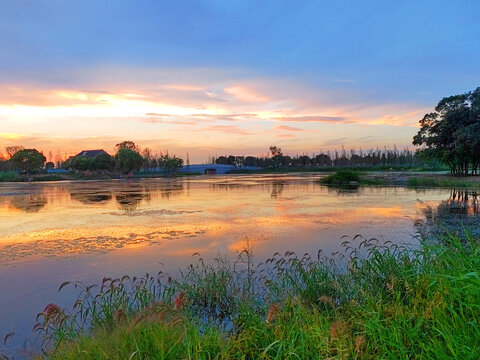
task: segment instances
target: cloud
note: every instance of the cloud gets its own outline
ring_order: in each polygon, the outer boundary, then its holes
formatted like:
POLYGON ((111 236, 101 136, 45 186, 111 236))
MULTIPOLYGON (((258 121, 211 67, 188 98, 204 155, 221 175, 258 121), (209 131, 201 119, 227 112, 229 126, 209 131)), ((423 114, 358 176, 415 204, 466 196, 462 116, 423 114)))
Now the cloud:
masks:
POLYGON ((292 122, 330 122, 334 123, 345 122, 349 121, 347 118, 338 116, 317 116, 313 115, 315 116, 295 116, 275 117, 274 119, 279 121, 292 122))
POLYGON ((277 125, 279 126, 275 126, 274 129, 277 130, 291 132, 297 132, 308 131, 308 130, 295 127, 288 126, 284 125, 277 125))
POLYGON ((233 87, 228 87, 224 89, 225 92, 237 98, 238 99, 248 102, 262 102, 264 103, 270 101, 269 97, 260 94, 254 91, 253 90, 243 86, 231 86, 233 87))
POLYGON ((212 131, 225 133, 230 134, 239 135, 237 134, 244 135, 251 135, 251 132, 250 132, 235 125, 213 125, 199 129, 199 131, 203 131, 208 132, 212 131))

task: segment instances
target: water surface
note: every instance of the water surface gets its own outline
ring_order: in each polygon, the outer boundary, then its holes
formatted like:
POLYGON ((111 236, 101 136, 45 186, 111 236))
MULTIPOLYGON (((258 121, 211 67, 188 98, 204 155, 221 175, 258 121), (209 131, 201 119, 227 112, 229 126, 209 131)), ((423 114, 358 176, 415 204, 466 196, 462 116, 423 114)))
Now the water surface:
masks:
POLYGON ((59 284, 68 280, 98 282, 105 276, 118 276, 129 274, 155 273, 159 270, 173 271, 189 264, 192 260, 191 254, 198 252, 208 259, 220 253, 233 253, 248 249, 258 261, 264 260, 275 252, 294 251, 301 255, 306 252, 315 253, 321 248, 327 253, 339 250, 343 235, 354 236, 358 234, 399 243, 411 242, 415 220, 424 218, 426 206, 435 206, 452 196, 449 190, 416 191, 403 188, 365 188, 355 191, 337 191, 318 185, 315 181, 320 175, 299 174, 295 175, 247 175, 136 180, 11 184, 0 185, 0 321, 0 335, 16 329, 19 338, 28 336, 36 315, 47 303, 56 302, 67 307, 71 299, 56 293, 59 284))

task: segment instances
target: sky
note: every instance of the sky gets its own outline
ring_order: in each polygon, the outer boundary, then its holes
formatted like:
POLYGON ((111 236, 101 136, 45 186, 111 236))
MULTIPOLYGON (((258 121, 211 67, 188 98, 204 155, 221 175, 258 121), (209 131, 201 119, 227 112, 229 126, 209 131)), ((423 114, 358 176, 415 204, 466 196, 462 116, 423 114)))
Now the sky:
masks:
POLYGON ((459 0, 349 1, 270 1, 226 0, 210 1, 88 0, 76 1, 56 0, 0 1, 0 147, 20 145, 41 150, 46 154, 73 155, 81 150, 102 148, 112 153, 116 142, 133 139, 141 148, 149 147, 155 152, 170 152, 185 158, 188 151, 191 162, 203 162, 211 155, 265 155, 270 145, 280 146, 288 154, 316 153, 341 148, 410 147, 418 122, 443 97, 472 90, 480 85, 480 2, 459 0))

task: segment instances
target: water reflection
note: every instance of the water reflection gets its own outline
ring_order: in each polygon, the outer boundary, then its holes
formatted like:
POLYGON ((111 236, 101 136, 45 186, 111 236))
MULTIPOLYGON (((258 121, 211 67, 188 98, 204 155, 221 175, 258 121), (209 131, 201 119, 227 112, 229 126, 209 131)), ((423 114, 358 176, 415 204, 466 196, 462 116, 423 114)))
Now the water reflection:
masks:
POLYGON ((449 198, 441 202, 435 206, 426 206, 424 210, 425 219, 424 230, 439 235, 457 234, 463 236, 463 228, 466 227, 475 235, 480 235, 480 225, 479 221, 480 207, 480 195, 477 191, 461 190, 451 190, 449 198))
MULTIPOLYGON (((412 227, 412 219, 426 214, 425 206, 417 207, 417 197, 434 195, 436 207, 448 193, 447 203, 467 203, 478 213, 478 199, 475 194, 463 194, 440 191, 426 192, 422 195, 412 190, 397 188, 332 189, 318 185, 315 177, 275 176, 240 176, 226 177, 189 179, 94 182, 46 184, 35 186, 35 194, 25 195, 13 187, 2 197, 0 192, 0 214, 7 198, 9 206, 36 214, 28 219, 11 212, 0 218, 0 260, 5 267, 22 259, 98 253, 123 248, 141 248, 161 244, 160 254, 187 254, 199 251, 212 253, 221 249, 238 250, 246 236, 252 238, 258 252, 267 256, 282 247, 286 250, 316 250, 329 242, 333 244, 343 235, 361 234, 367 237, 383 235, 391 240, 410 238, 407 233, 412 227), (199 235, 204 243, 193 245, 199 235)), ((469 212, 464 206, 456 211, 469 212)))
POLYGON ((281 196, 284 189, 285 184, 282 182, 274 182, 272 185, 271 197, 272 199, 276 199, 280 197, 281 196))
POLYGON ((10 201, 10 206, 28 213, 34 213, 39 211, 46 206, 48 201, 46 196, 42 195, 24 195, 18 196, 13 197, 10 201))
POLYGON ((149 198, 148 193, 144 194, 143 192, 133 191, 125 191, 123 192, 116 192, 115 197, 116 201, 119 207, 119 209, 123 210, 127 212, 131 212, 136 210, 138 206, 144 198, 149 198))
POLYGON ((70 194, 71 198, 84 204, 104 204, 108 202, 112 199, 112 193, 109 191, 96 191, 88 192, 79 191, 81 192, 72 191, 70 194))
POLYGON ((161 198, 164 199, 168 200, 175 197, 182 195, 184 191, 184 187, 182 183, 169 183, 167 187, 162 187, 159 189, 160 191, 161 198))

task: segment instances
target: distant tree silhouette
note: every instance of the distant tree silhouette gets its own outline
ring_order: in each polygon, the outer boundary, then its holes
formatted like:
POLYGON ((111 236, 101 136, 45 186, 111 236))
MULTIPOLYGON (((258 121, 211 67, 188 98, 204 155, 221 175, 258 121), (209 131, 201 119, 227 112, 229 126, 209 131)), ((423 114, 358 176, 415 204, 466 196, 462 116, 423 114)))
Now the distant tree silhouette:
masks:
POLYGON ((395 147, 392 149, 372 149, 365 151, 361 150, 357 152, 353 149, 348 152, 344 149, 335 152, 333 159, 330 152, 315 154, 311 157, 305 154, 293 156, 284 155, 281 149, 273 145, 270 149, 270 153, 275 155, 262 157, 248 156, 244 157, 242 156, 226 155, 218 156, 216 160, 216 164, 226 164, 240 166, 249 166, 267 168, 271 167, 294 168, 322 168, 335 166, 336 167, 358 167, 381 166, 395 166, 400 167, 413 166, 417 164, 419 158, 414 152, 407 149, 399 150, 395 147))

